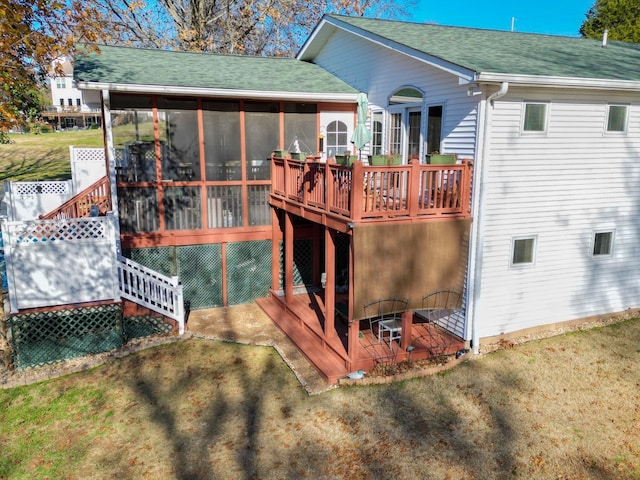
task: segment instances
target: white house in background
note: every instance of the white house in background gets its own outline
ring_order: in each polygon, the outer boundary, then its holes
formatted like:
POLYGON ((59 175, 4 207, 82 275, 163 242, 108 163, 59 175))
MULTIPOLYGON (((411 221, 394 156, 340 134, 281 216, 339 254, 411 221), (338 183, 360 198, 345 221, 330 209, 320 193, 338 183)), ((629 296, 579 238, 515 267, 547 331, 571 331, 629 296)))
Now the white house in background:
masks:
POLYGON ((52 103, 42 114, 56 129, 76 127, 80 128, 95 124, 100 126, 102 115, 101 110, 100 95, 96 92, 79 90, 73 77, 73 64, 68 58, 61 58, 58 62, 63 72, 63 76, 54 76, 49 79, 52 103))
POLYGON ((296 58, 315 63, 367 94, 380 147, 423 156, 435 150, 474 159, 473 215, 466 288, 468 338, 477 346, 478 339, 640 307, 640 67, 640 45, 563 37, 449 27, 329 15, 320 22, 296 58), (422 98, 397 100, 397 93, 411 88, 422 98))

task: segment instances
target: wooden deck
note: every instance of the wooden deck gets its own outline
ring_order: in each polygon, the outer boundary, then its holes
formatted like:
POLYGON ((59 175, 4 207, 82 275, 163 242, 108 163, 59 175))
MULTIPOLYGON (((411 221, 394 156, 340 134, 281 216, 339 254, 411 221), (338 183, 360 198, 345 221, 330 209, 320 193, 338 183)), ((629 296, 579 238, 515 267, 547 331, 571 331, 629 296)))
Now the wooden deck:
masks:
POLYGON ((324 333, 324 308, 323 293, 319 292, 307 292, 294 295, 293 301, 286 304, 283 297, 273 294, 268 298, 256 300, 259 305, 282 331, 287 335, 327 381, 333 383, 350 372, 361 369, 367 371, 379 365, 391 365, 409 360, 410 354, 412 361, 453 354, 464 347, 463 341, 438 329, 431 324, 420 322, 416 316, 412 325, 410 345, 415 346, 411 353, 401 349, 398 342, 393 342, 390 349, 388 340, 380 342, 365 319, 360 322, 358 350, 350 355, 347 350, 348 324, 336 317, 335 330, 324 333))
POLYGON ((365 166, 359 161, 352 166, 345 166, 321 162, 311 158, 304 161, 272 157, 272 174, 271 205, 336 230, 346 232, 349 224, 355 223, 421 221, 448 218, 469 218, 471 214, 470 207, 472 172, 471 160, 465 160, 458 164, 444 165, 421 164, 414 160, 408 165, 378 166, 365 166))

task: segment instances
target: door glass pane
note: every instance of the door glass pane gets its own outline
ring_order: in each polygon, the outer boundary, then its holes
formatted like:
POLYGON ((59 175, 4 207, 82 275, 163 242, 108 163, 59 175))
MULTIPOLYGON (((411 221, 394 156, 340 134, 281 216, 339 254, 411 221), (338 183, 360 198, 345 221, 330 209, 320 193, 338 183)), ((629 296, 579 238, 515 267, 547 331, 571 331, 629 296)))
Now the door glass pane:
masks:
POLYGON ((246 167, 248 180, 268 180, 270 177, 270 157, 272 152, 279 148, 279 103, 268 103, 246 102, 245 105, 246 167))
POLYGON ((409 159, 419 159, 420 149, 421 125, 421 111, 410 111, 409 114, 408 146, 408 153, 409 159))
POLYGON ((394 155, 398 154, 402 154, 401 146, 402 134, 402 113, 392 113, 389 118, 389 154, 394 155))
POLYGON ((427 139, 427 154, 441 153, 441 135, 443 107, 441 106, 430 106, 428 110, 427 139))
POLYGON ((371 143, 372 155, 382 155, 383 129, 383 112, 374 112, 372 116, 372 141, 371 143))
POLYGON ((240 130, 240 109, 239 102, 211 101, 205 101, 203 106, 204 147, 205 153, 205 170, 206 180, 214 181, 241 180, 242 176, 240 130))
POLYGON ((326 145, 327 153, 327 158, 333 158, 337 154, 341 154, 346 151, 349 152, 349 146, 347 137, 348 131, 347 126, 344 122, 338 121, 330 122, 327 127, 326 145))

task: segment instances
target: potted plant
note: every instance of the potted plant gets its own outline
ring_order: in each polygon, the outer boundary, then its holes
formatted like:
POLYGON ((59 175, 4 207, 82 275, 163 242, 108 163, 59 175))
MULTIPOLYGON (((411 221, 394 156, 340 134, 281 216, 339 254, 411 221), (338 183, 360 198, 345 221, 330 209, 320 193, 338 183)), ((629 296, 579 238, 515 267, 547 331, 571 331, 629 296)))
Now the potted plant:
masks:
POLYGON ((340 165, 352 165, 356 159, 356 156, 347 151, 346 151, 342 153, 344 154, 336 154, 335 157, 336 163, 340 165))
POLYGON ((439 154, 436 152, 428 156, 429 160, 428 164, 456 164, 457 159, 455 154, 439 154))
POLYGON ((276 158, 284 158, 288 155, 288 151, 286 150, 274 150, 274 152, 273 153, 276 158))
POLYGON ((401 164, 402 159, 401 155, 395 154, 397 155, 371 155, 369 161, 370 165, 377 166, 384 166, 397 165, 401 164))

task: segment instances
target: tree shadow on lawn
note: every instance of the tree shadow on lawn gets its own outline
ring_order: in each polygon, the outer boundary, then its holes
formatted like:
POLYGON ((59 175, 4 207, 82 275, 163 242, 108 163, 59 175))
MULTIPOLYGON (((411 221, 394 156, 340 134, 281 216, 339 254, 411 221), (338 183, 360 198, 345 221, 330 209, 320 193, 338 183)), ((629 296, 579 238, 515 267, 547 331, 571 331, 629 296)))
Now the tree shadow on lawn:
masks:
POLYGON ((65 162, 59 160, 60 154, 52 151, 28 157, 24 154, 21 159, 14 159, 4 162, 0 161, 0 165, 2 169, 0 172, 0 181, 8 180, 13 181, 59 180, 69 179, 71 176, 70 163, 68 160, 65 162))

